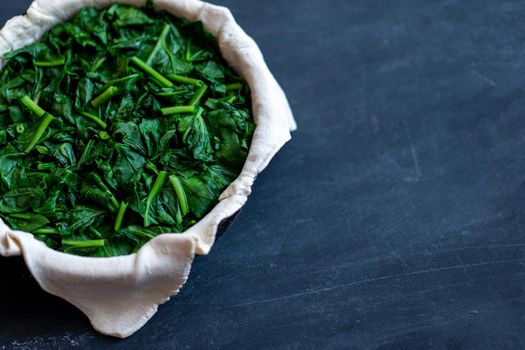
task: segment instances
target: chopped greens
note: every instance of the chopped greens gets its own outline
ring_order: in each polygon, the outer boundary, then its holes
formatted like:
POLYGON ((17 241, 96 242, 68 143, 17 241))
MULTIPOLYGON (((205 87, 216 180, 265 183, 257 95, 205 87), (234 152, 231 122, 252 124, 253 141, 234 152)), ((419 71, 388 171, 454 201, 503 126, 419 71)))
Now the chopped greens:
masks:
POLYGON ((246 158, 255 126, 251 117, 250 92, 246 83, 230 69, 220 54, 215 40, 199 22, 191 23, 162 12, 155 12, 150 6, 142 9, 117 4, 103 10, 87 6, 72 19, 54 27, 38 42, 4 55, 6 64, 0 71, 0 216, 14 229, 28 231, 54 249, 73 254, 104 257, 133 253, 149 240, 160 234, 182 232, 202 218, 216 203, 220 194, 239 174, 246 158))

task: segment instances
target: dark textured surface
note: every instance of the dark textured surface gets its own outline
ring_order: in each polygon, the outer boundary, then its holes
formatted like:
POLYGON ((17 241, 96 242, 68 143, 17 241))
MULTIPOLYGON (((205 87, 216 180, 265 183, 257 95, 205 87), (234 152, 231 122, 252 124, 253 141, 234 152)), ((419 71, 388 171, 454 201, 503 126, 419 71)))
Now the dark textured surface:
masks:
MULTIPOLYGON (((522 1, 413 1, 339 0, 266 1, 224 0, 246 31, 258 41, 274 74, 286 89, 301 129, 259 178, 249 202, 209 256, 197 258, 189 282, 175 299, 160 307, 159 313, 136 335, 122 342, 95 334, 84 316, 66 303, 41 291, 26 275, 21 260, 0 258, 0 348, 85 348, 270 349, 516 349, 525 347, 525 40, 523 20, 525 5, 522 1)), ((0 1, 1 20, 21 12, 28 1, 0 1)))

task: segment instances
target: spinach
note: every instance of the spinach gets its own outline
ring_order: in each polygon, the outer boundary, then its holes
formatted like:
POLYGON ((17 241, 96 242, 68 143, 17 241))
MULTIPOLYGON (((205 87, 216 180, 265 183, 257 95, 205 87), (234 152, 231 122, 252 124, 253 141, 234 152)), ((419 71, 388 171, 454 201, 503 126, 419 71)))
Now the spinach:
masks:
POLYGON ((31 232, 50 247, 71 254, 101 257, 128 254, 136 251, 145 243, 159 234, 182 232, 202 218, 216 203, 220 194, 239 174, 247 155, 255 125, 251 117, 250 92, 246 83, 230 69, 220 54, 215 39, 204 30, 202 23, 193 23, 153 10, 152 5, 142 9, 116 4, 107 9, 84 8, 72 19, 54 27, 38 42, 4 55, 6 63, 0 72, 0 215, 12 228, 31 232))

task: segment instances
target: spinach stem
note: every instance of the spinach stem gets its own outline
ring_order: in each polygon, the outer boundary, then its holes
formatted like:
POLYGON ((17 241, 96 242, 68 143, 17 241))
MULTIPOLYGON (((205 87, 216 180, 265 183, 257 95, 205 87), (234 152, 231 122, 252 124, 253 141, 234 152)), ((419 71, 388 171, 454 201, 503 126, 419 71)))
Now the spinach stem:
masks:
POLYGON ((8 215, 11 216, 9 217, 25 220, 31 220, 31 218, 32 218, 30 214, 16 213, 12 213, 8 215))
POLYGON ((110 86, 102 93, 91 101, 92 106, 96 108, 109 100, 118 93, 119 89, 118 88, 114 86, 110 86))
POLYGON ((186 194, 182 184, 179 178, 175 175, 171 175, 170 174, 169 179, 176 193, 180 206, 181 211, 183 216, 187 214, 189 211, 188 203, 186 194))
POLYGON ((53 169, 57 166, 53 163, 40 163, 37 165, 37 169, 40 170, 48 170, 53 169))
POLYGON ((197 112, 195 116, 195 118, 201 118, 203 113, 204 113, 204 108, 200 107, 197 110, 197 112))
POLYGON ((200 86, 204 84, 201 80, 190 78, 175 74, 172 74, 168 76, 171 80, 184 84, 188 84, 193 85, 200 86))
POLYGON ((170 29, 170 25, 166 23, 160 35, 154 48, 151 53, 146 62, 147 65, 151 65, 152 62, 158 52, 163 45, 166 39, 167 34, 168 34, 170 29))
POLYGON ((197 106, 199 103, 199 102, 206 92, 208 88, 206 85, 202 85, 197 91, 189 103, 189 104, 193 106, 197 106))
POLYGON ((190 38, 187 43, 185 55, 186 61, 191 61, 191 47, 192 45, 191 38, 190 38))
POLYGON ((63 66, 65 63, 65 59, 63 56, 62 58, 58 58, 50 61, 35 61, 34 64, 39 67, 52 67, 63 66))
POLYGON ((104 237, 103 236, 103 234, 101 233, 96 229, 92 226, 88 226, 90 227, 88 228, 91 232, 92 233, 98 238, 104 237))
POLYGON ((133 57, 129 60, 133 63, 140 69, 151 77, 161 85, 165 87, 173 87, 173 83, 150 66, 148 65, 137 57, 133 57))
POLYGON ((43 136, 49 125, 55 118, 50 114, 46 113, 44 119, 39 126, 34 135, 31 141, 24 151, 26 153, 28 153, 37 145, 41 138, 43 136))
POLYGON ((159 172, 157 168, 154 164, 149 161, 146 164, 146 168, 150 169, 152 171, 157 175, 159 174, 159 172))
POLYGON ((98 247, 102 247, 106 244, 104 239, 100 239, 98 240, 62 240, 62 245, 77 248, 85 248, 98 247))
POLYGON ((100 177, 99 175, 95 173, 91 173, 90 175, 92 180, 93 180, 96 185, 110 195, 110 198, 113 209, 116 210, 118 209, 120 205, 117 199, 116 198, 100 177))
POLYGON ((50 228, 40 228, 33 231, 34 234, 60 234, 60 232, 58 230, 50 228))
POLYGON ((111 194, 110 200, 111 200, 112 207, 116 210, 116 209, 120 208, 119 203, 115 196, 110 192, 108 191, 109 194, 111 194))
POLYGON ((109 188, 107 186, 100 177, 99 175, 93 172, 89 175, 92 181, 102 189, 108 192, 109 192, 109 188))
POLYGON ((166 97, 175 96, 185 94, 185 91, 176 90, 174 91, 156 92, 154 91, 152 92, 154 95, 166 97))
POLYGON ((146 206, 144 218, 144 226, 146 227, 150 226, 150 222, 149 213, 150 207, 153 201, 163 187, 167 175, 166 171, 160 171, 152 189, 146 200, 146 206))
POLYGON ((77 164, 77 169, 81 169, 80 168, 87 160, 90 154, 95 142, 93 139, 90 139, 86 145, 80 158, 77 164))
POLYGON ((85 112, 82 111, 78 113, 82 114, 81 115, 89 119, 99 125, 102 129, 106 129, 107 128, 107 124, 95 115, 85 112))
POLYGON ((103 130, 98 133, 100 134, 98 134, 101 140, 106 140, 110 139, 110 135, 105 131, 103 130))
POLYGON ((234 84, 229 84, 225 86, 226 91, 239 90, 244 86, 240 83, 232 83, 234 84))
POLYGON ((192 113, 196 110, 194 106, 176 106, 174 107, 170 107, 162 108, 161 111, 164 116, 182 113, 192 113))
POLYGON ((94 72, 98 70, 102 64, 106 61, 106 57, 102 57, 102 58, 97 59, 94 63, 90 69, 91 72, 94 72))
POLYGON ((49 176, 49 174, 44 172, 27 172, 26 175, 28 177, 45 177, 49 176))
POLYGON ((114 229, 117 233, 120 230, 125 212, 127 208, 127 203, 121 201, 118 213, 115 222, 114 229))
POLYGON ((38 104, 41 96, 41 91, 37 92, 33 99, 33 101, 37 104, 38 104))
POLYGON ((136 78, 140 76, 140 74, 136 73, 121 78, 110 81, 106 84, 112 84, 119 83, 136 78))
POLYGON ((48 149, 46 147, 42 146, 35 146, 35 148, 39 154, 45 155, 49 155, 50 153, 48 149))
POLYGON ((141 236, 147 239, 151 239, 155 238, 155 235, 151 234, 146 231, 141 230, 137 229, 133 230, 133 233, 141 236))
POLYGON ((20 99, 20 101, 25 107, 29 109, 39 117, 41 117, 45 114, 46 114, 45 110, 44 110, 27 95, 26 95, 20 99))
POLYGON ((228 96, 226 100, 229 104, 233 103, 236 99, 236 96, 235 95, 232 95, 228 96))

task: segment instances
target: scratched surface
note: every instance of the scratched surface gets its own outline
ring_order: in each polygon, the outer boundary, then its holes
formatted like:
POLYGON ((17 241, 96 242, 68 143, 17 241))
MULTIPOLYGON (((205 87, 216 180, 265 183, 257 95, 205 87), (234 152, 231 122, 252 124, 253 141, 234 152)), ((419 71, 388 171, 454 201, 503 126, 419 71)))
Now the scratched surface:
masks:
MULTIPOLYGON (((108 348, 245 349, 514 349, 525 348, 525 69, 524 2, 481 0, 458 1, 284 0, 260 1, 220 0, 231 8, 241 24, 259 43, 270 66, 288 94, 301 129, 258 180, 248 204, 208 257, 197 258, 190 279, 178 297, 161 307, 158 314, 137 335, 120 342, 93 333, 85 317, 68 304, 41 291, 29 277, 19 259, 0 259, 0 348, 108 348)), ((0 20, 22 12, 28 0, 0 1, 0 20)))

